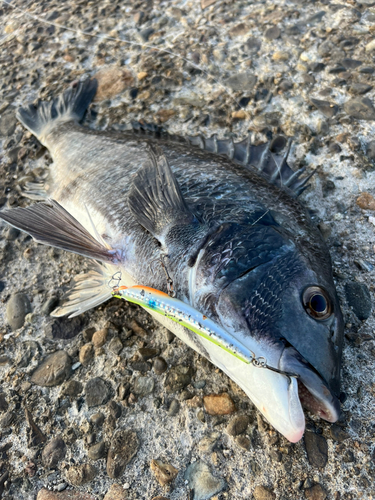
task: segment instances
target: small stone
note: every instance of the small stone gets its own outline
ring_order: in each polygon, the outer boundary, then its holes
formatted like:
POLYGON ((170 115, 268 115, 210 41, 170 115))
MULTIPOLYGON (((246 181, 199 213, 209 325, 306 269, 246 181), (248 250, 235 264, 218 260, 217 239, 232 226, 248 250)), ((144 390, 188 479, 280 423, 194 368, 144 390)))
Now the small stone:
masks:
POLYGON ((14 331, 20 328, 24 325, 26 315, 31 311, 31 305, 29 300, 26 294, 18 293, 11 296, 7 303, 6 311, 7 321, 13 332, 14 331))
POLYGON ((114 354, 118 356, 123 348, 123 345, 119 337, 115 337, 113 338, 112 338, 108 345, 108 350, 114 354))
POLYGON ((198 444, 198 450, 203 453, 211 453, 213 450, 217 442, 220 437, 220 433, 216 431, 212 432, 206 436, 204 436, 198 444))
POLYGON ((29 410, 25 408, 26 419, 28 424, 27 435, 27 443, 29 448, 36 446, 38 446, 47 441, 47 439, 43 433, 35 422, 29 410))
POLYGON ((156 479, 162 487, 173 481, 173 479, 178 475, 178 469, 169 464, 161 462, 160 460, 151 460, 150 467, 155 476, 156 479))
POLYGON ((141 371, 139 372, 145 373, 151 370, 151 365, 148 363, 144 361, 136 361, 130 364, 130 368, 135 371, 141 371))
POLYGON ((156 118, 160 123, 164 123, 174 116, 176 113, 176 111, 172 109, 159 109, 156 114, 156 118))
POLYGON ((313 432, 306 432, 304 438, 307 455, 309 462, 312 466, 322 468, 326 466, 328 459, 328 447, 326 439, 321 435, 317 434, 313 432))
POLYGON ((124 489, 124 487, 119 484, 114 483, 116 484, 112 484, 110 488, 106 494, 103 500, 126 500, 128 497, 126 489, 124 489))
POLYGON ((193 368, 181 365, 176 366, 171 368, 166 378, 165 383, 166 392, 169 393, 176 392, 184 388, 191 383, 191 379, 193 375, 193 368))
POLYGON ((248 52, 255 53, 259 51, 261 47, 262 43, 261 40, 254 37, 251 37, 246 41, 245 46, 248 52))
POLYGON ((354 313, 360 320, 364 320, 368 319, 371 313, 372 307, 372 301, 370 293, 367 286, 363 283, 354 282, 350 282, 345 285, 346 298, 350 307, 352 308, 354 313))
POLYGON ((334 424, 330 426, 330 432, 332 439, 333 439, 338 442, 342 442, 349 438, 350 436, 340 425, 334 424))
POLYGON ((43 489, 39 491, 36 500, 94 500, 97 498, 92 495, 87 493, 70 490, 64 491, 54 491, 48 490, 43 488, 43 489))
POLYGON ((362 192, 357 199, 356 202, 359 207, 363 209, 371 210, 375 210, 375 200, 373 196, 369 193, 365 192, 362 192))
POLYGON ((90 419, 93 425, 97 427, 101 427, 105 419, 105 417, 103 413, 99 412, 94 414, 93 414, 90 419))
POLYGON ((148 41, 150 37, 155 31, 152 27, 150 27, 141 31, 140 34, 141 39, 146 42, 148 41))
POLYGON ((247 118, 247 112, 241 109, 240 110, 232 112, 232 118, 233 118, 237 119, 242 120, 247 118))
POLYGON ((88 457, 92 460, 97 460, 105 456, 105 444, 102 440, 89 448, 88 453, 88 457))
POLYGON ((244 72, 233 75, 225 80, 225 84, 231 88, 232 90, 237 91, 244 90, 242 91, 251 90, 255 86, 257 79, 255 75, 251 73, 244 72))
POLYGON ((56 437, 51 440, 44 448, 42 453, 42 457, 43 465, 48 468, 53 469, 57 467, 58 462, 64 459, 66 454, 66 447, 65 443, 61 437, 56 437))
POLYGON ((354 83, 350 86, 349 91, 353 94, 358 95, 362 95, 370 91, 373 87, 370 85, 363 83, 354 83))
POLYGON ((274 500, 276 497, 275 493, 267 487, 259 485, 260 486, 256 486, 253 492, 254 499, 257 500, 274 500))
POLYGON ((312 488, 305 489, 305 495, 308 500, 324 500, 328 497, 327 496, 324 490, 320 484, 316 484, 311 487, 312 488))
POLYGON ((95 78, 98 82, 98 88, 95 96, 94 101, 99 102, 105 99, 110 99, 121 93, 125 90, 134 86, 134 76, 129 70, 115 66, 109 66, 102 69, 95 75, 95 78))
POLYGON ((246 35, 249 31, 249 26, 245 23, 242 22, 234 26, 229 30, 229 34, 232 36, 242 36, 246 35))
POLYGON ((180 406, 179 402, 175 399, 174 398, 171 402, 170 407, 169 405, 168 413, 170 416, 174 416, 179 412, 180 406))
POLYGON ((204 9, 214 4, 218 0, 201 0, 201 8, 204 9))
POLYGON ((227 433, 231 436, 237 436, 245 432, 249 423, 249 419, 248 416, 244 415, 241 415, 234 417, 230 422, 227 427, 227 433))
POLYGON ((109 410, 110 415, 114 418, 116 419, 120 418, 120 417, 122 413, 122 405, 121 405, 117 403, 113 400, 111 400, 108 404, 107 406, 109 410))
POLYGON ((275 40, 280 37, 281 33, 281 30, 276 26, 274 26, 267 29, 264 35, 267 40, 271 41, 275 40))
POLYGON ((108 400, 110 396, 110 392, 107 386, 103 380, 99 377, 95 377, 87 382, 85 389, 86 402, 89 408, 105 404, 107 400, 108 400))
POLYGON ((272 59, 275 61, 288 61, 290 57, 290 55, 288 52, 284 51, 277 51, 272 55, 272 59))
POLYGON ((153 361, 153 369, 156 375, 160 375, 166 371, 168 367, 167 363, 163 357, 157 356, 159 357, 154 358, 153 361))
POLYGON ((310 100, 313 105, 325 116, 330 118, 334 116, 338 111, 338 107, 336 104, 325 101, 312 98, 310 100))
POLYGON ((159 354, 159 349, 147 348, 140 348, 138 351, 144 361, 146 361, 152 358, 153 358, 159 354))
POLYGON ((14 132, 17 124, 17 120, 15 114, 16 113, 12 110, 13 111, 8 111, 2 114, 0 118, 0 136, 7 137, 11 136, 14 132))
POLYGON ((365 48, 366 52, 370 52, 374 50, 375 50, 375 39, 372 40, 368 43, 367 44, 365 48))
POLYGON ((369 141, 366 145, 366 154, 369 159, 374 160, 375 160, 375 141, 369 141))
POLYGON ((46 357, 34 372, 31 378, 31 382, 42 387, 50 387, 59 385, 69 377, 71 372, 71 360, 68 354, 64 351, 60 350, 46 357))
POLYGON ((154 389, 155 385, 155 384, 154 380, 150 377, 138 377, 135 382, 134 387, 134 393, 140 396, 145 396, 152 393, 154 389))
POLYGON ((65 382, 61 389, 61 395, 64 396, 76 397, 82 392, 83 388, 83 386, 81 382, 74 380, 70 380, 66 382, 65 382))
POLYGON ((14 423, 15 419, 15 413, 10 411, 9 410, 0 420, 0 428, 2 429, 6 429, 9 427, 14 423))
POLYGON ((185 473, 185 479, 188 483, 189 487, 193 492, 192 500, 207 500, 217 493, 219 493, 227 485, 223 479, 215 477, 205 462, 199 460, 189 465, 185 473))
POLYGON ((137 435, 134 431, 128 430, 119 431, 113 435, 108 453, 107 462, 107 474, 113 479, 121 476, 124 471, 126 466, 138 452, 139 446, 137 435))
POLYGON ((249 450, 251 447, 251 443, 250 439, 245 436, 237 436, 235 440, 237 445, 246 450, 249 450))
POLYGON ((375 120, 375 109, 372 102, 367 98, 354 98, 345 102, 344 107, 345 112, 350 116, 357 119, 364 120, 375 120))
POLYGON ((143 71, 141 73, 140 71, 137 75, 138 80, 140 81, 144 79, 148 76, 148 73, 143 71))
POLYGON ((357 60, 348 58, 346 58, 342 60, 341 63, 347 70, 351 69, 355 69, 357 68, 363 64, 362 61, 357 60))
POLYGON ((148 338, 148 334, 144 328, 138 324, 138 322, 133 319, 129 324, 130 329, 138 336, 143 339, 145 340, 148 338))
POLYGON ((75 486, 81 486, 91 481, 96 477, 97 473, 97 469, 93 465, 89 464, 82 464, 75 466, 71 466, 66 473, 66 478, 69 483, 75 486))
POLYGON ((237 410, 232 399, 227 393, 222 393, 220 394, 212 394, 208 395, 203 398, 205 410, 210 415, 224 415, 233 413, 237 410))
POLYGON ((89 343, 87 343, 82 346, 79 352, 79 362, 84 366, 88 366, 93 359, 95 354, 94 348, 93 344, 89 343))
POLYGON ((8 407, 8 403, 6 399, 6 397, 4 393, 0 393, 0 412, 2 412, 7 411, 8 407))
POLYGON ((101 347, 106 343, 109 331, 108 328, 104 328, 95 332, 93 335, 92 340, 93 345, 97 348, 101 347))

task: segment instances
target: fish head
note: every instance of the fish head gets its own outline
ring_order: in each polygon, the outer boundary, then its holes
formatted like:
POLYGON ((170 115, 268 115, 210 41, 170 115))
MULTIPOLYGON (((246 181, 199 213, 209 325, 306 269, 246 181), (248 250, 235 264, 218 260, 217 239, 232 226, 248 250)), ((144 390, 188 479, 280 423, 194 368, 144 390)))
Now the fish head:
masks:
POLYGON ((258 357, 262 357, 270 368, 258 368, 256 380, 244 374, 239 383, 270 423, 291 441, 297 441, 302 437, 305 421, 301 405, 330 422, 335 422, 340 415, 339 392, 343 331, 343 319, 332 278, 328 252, 319 252, 329 261, 316 262, 276 228, 271 226, 249 229, 230 224, 211 239, 198 263, 196 303, 199 309, 205 311, 258 357), (224 241, 230 241, 230 250, 225 246, 224 241), (261 393, 254 385, 261 387, 261 393))

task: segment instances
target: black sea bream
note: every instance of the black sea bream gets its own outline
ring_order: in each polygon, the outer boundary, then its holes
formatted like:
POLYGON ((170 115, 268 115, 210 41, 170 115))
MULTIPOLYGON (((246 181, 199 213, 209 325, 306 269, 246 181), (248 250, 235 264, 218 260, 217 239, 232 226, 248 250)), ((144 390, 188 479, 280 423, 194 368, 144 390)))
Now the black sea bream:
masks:
POLYGON ((79 277, 66 302, 54 312, 55 316, 79 314, 111 298, 110 278, 117 272, 123 286, 139 284, 167 292, 166 268, 177 298, 189 304, 229 332, 258 357, 264 357, 270 369, 248 365, 229 353, 169 319, 154 313, 156 319, 230 376, 248 395, 267 420, 293 443, 303 436, 305 420, 301 404, 327 421, 336 422, 340 412, 338 399, 343 333, 343 320, 333 281, 329 254, 318 230, 305 209, 296 198, 306 184, 299 171, 295 174, 277 151, 285 145, 280 137, 268 145, 253 146, 246 140, 239 144, 215 139, 191 138, 184 142, 175 138, 129 132, 121 134, 98 132, 81 127, 78 123, 96 93, 96 80, 87 80, 71 88, 54 101, 20 109, 17 118, 50 150, 53 160, 44 190, 31 186, 29 196, 50 199, 28 207, 2 211, 1 218, 33 236, 37 241, 78 253, 95 260, 92 271, 79 277))

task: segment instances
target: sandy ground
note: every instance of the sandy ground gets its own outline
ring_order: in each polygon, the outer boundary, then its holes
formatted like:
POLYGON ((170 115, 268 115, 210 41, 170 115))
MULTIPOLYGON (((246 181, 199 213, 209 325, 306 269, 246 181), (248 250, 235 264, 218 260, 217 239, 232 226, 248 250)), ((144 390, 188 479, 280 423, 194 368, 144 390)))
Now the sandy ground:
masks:
POLYGON ((370 312, 373 290, 375 239, 374 161, 375 157, 374 61, 375 1, 232 1, 203 1, 194 1, 26 2, 11 2, 39 20, 4 4, 0 6, 0 207, 24 206, 30 202, 20 194, 25 183, 42 177, 51 160, 46 150, 14 120, 15 108, 38 98, 50 98, 82 76, 98 74, 108 83, 86 117, 86 125, 96 129, 125 129, 133 119, 162 124, 171 134, 214 134, 241 140, 250 132, 259 141, 278 133, 294 138, 290 161, 294 168, 305 165, 308 172, 318 169, 302 199, 314 212, 329 246, 346 325, 342 389, 344 393, 340 425, 333 427, 307 414, 308 439, 293 445, 267 427, 245 395, 228 378, 155 323, 144 311, 114 299, 75 320, 53 320, 47 315, 76 274, 88 268, 85 259, 36 244, 28 237, 0 225, 0 497, 7 500, 35 499, 42 488, 52 491, 39 494, 38 499, 102 499, 113 483, 120 486, 109 498, 149 499, 161 495, 172 500, 213 498, 220 499, 341 499, 374 498, 374 390, 374 318, 370 312), (32 383, 31 375, 46 355, 62 350, 70 356, 63 369, 73 366, 68 385, 61 376, 51 388, 32 383), (120 455, 136 454, 117 478, 108 477, 106 459, 115 431, 135 431, 138 445, 127 434, 120 455), (212 417, 203 411, 201 399, 206 394, 227 392, 237 407, 235 414, 212 417), (161 486, 149 465, 154 458, 174 466, 179 473, 168 486, 161 486), (24 293, 31 307, 18 306, 22 327, 9 327, 9 303, 18 291, 24 293), (168 391, 168 377, 178 365, 190 366, 185 389, 168 391), (139 349, 151 348, 167 362, 168 370, 160 374, 153 360, 142 361, 139 349), (248 417, 248 425, 238 437, 231 436, 227 425, 240 414, 248 417), (104 387, 97 383, 99 405, 89 407, 87 381, 100 377, 104 387), (50 468, 45 445, 60 436, 66 445, 53 441, 59 459, 50 468), (209 473, 199 475, 198 466, 185 476, 189 463, 207 464, 209 473), (94 456, 92 445, 102 442, 103 450, 94 456), (91 336, 107 327, 103 345, 99 334, 91 336), (130 39, 135 45, 119 42, 130 39))

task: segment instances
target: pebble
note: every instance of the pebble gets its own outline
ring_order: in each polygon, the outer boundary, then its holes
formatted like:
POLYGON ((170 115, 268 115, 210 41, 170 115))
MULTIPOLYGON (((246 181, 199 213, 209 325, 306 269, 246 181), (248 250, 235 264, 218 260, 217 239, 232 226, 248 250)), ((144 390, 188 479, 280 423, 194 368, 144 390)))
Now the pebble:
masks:
POLYGON ((178 365, 171 368, 168 373, 165 382, 165 388, 167 393, 177 392, 185 388, 189 384, 191 383, 191 379, 194 373, 192 368, 182 365, 178 365))
POLYGON ((330 426, 330 432, 332 439, 333 439, 338 442, 342 442, 349 438, 350 436, 340 425, 334 424, 330 426))
POLYGON ((375 140, 371 141, 369 141, 366 145, 366 154, 369 159, 374 160, 375 160, 375 140))
POLYGON ((308 500, 325 500, 327 497, 326 493, 320 484, 316 484, 311 487, 306 489, 305 490, 305 495, 308 500))
POLYGON ((207 500, 225 488, 226 484, 223 479, 215 477, 206 463, 198 460, 188 466, 184 477, 193 493, 193 496, 191 500, 207 500))
POLYGON ((76 397, 82 392, 83 388, 83 386, 81 382, 74 380, 70 380, 66 382, 62 385, 61 391, 61 395, 64 396, 76 397))
POLYGON ((110 478, 114 479, 122 475, 127 465, 137 453, 140 445, 136 433, 130 430, 122 430, 115 433, 111 440, 110 447, 108 451, 107 462, 107 473, 110 478))
POLYGON ((235 417, 229 422, 229 423, 227 427, 227 433, 231 436, 237 436, 245 432, 249 423, 249 417, 245 415, 240 415, 235 417))
POLYGON ((350 86, 349 91, 353 94, 358 95, 362 95, 368 92, 373 88, 371 85, 363 83, 354 83, 350 86))
POLYGON ((92 343, 96 349, 97 348, 102 347, 106 342, 107 340, 109 331, 108 328, 104 328, 95 332, 92 337, 92 343))
POLYGON ((31 311, 31 305, 29 300, 26 294, 22 293, 17 293, 12 295, 11 295, 7 303, 6 312, 7 321, 13 332, 14 331, 20 328, 24 325, 26 315, 31 311))
POLYGON ((267 29, 264 35, 266 39, 270 41, 275 40, 280 37, 281 33, 281 29, 276 26, 274 26, 267 29))
POLYGON ((307 431, 304 436, 304 439, 307 455, 309 462, 312 466, 322 468, 326 466, 328 459, 328 447, 326 439, 321 435, 311 432, 307 431))
POLYGON ((259 51, 261 47, 262 43, 260 39, 253 37, 252 37, 248 39, 245 44, 245 47, 248 52, 252 52, 254 53, 259 51))
POLYGON ((352 309, 354 313, 360 320, 364 320, 368 319, 371 313, 372 307, 372 301, 370 293, 367 286, 363 283, 354 282, 350 282, 345 285, 345 291, 346 297, 348 304, 352 309))
POLYGON ((211 453, 213 450, 220 437, 220 433, 216 431, 211 432, 202 438, 198 444, 198 450, 203 453, 211 453))
POLYGON ((152 358, 153 358, 159 354, 159 349, 149 348, 145 347, 147 348, 140 348, 138 351, 141 356, 143 361, 146 361, 152 358))
POLYGON ((114 354, 118 356, 123 348, 123 345, 119 337, 115 337, 109 342, 108 346, 108 350, 114 354))
POLYGON ((148 41, 150 37, 155 31, 154 29, 150 27, 151 28, 147 28, 141 31, 140 34, 141 39, 146 42, 148 41))
POLYGON ((156 479, 162 487, 172 482, 177 476, 179 470, 170 464, 161 462, 163 461, 152 459, 150 465, 151 470, 155 476, 156 479))
POLYGON ((243 22, 236 25, 229 30, 229 34, 233 36, 242 36, 246 35, 249 31, 249 27, 245 22, 244 24, 243 22))
POLYGON ((105 419, 105 417, 103 413, 99 412, 94 414, 93 414, 90 419, 93 425, 97 427, 101 427, 105 419))
POLYGON ((121 484, 113 483, 110 488, 106 494, 103 500, 126 500, 128 497, 127 493, 123 486, 119 485, 121 484))
POLYGON ((348 58, 344 58, 341 62, 341 63, 347 70, 350 69, 355 69, 362 65, 363 63, 362 61, 348 58))
POLYGON ((88 493, 81 492, 77 492, 72 490, 58 492, 49 490, 43 488, 43 489, 39 491, 36 500, 96 500, 96 497, 88 493))
POLYGON ((43 465, 48 468, 52 469, 56 468, 57 464, 65 458, 66 452, 66 445, 61 437, 56 437, 51 440, 44 448, 42 453, 42 457, 43 465))
POLYGON ((218 0, 201 0, 201 8, 204 9, 214 4, 218 0))
POLYGON ((79 362, 84 366, 88 366, 93 359, 95 354, 95 352, 93 344, 89 343, 87 343, 82 346, 79 352, 79 362))
POLYGON ((375 200, 373 196, 370 193, 366 192, 362 192, 358 197, 356 201, 357 204, 360 208, 370 210, 375 210, 375 200))
POLYGON ((338 106, 335 104, 327 101, 311 98, 310 101, 323 115, 330 118, 334 116, 338 111, 338 106))
POLYGON ((242 448, 246 450, 249 450, 251 447, 251 443, 250 439, 245 436, 237 436, 235 440, 237 445, 242 448))
POLYGON ((368 43, 367 44, 365 48, 366 52, 370 52, 374 50, 375 50, 375 39, 372 40, 368 43))
POLYGON ((105 456, 105 444, 102 440, 89 448, 88 453, 88 458, 92 460, 97 460, 105 456))
POLYGON ((160 375, 166 371, 168 367, 167 363, 163 357, 157 356, 159 357, 154 358, 153 361, 153 369, 156 375, 160 375))
POLYGON ((179 402, 175 399, 173 399, 170 404, 168 411, 168 413, 170 416, 174 416, 179 412, 180 406, 179 402))
POLYGON ((140 396, 145 396, 152 393, 154 390, 155 384, 154 380, 150 377, 138 377, 135 382, 134 387, 134 393, 140 396))
POLYGON ((16 113, 12 110, 13 111, 8 111, 2 114, 0 118, 0 136, 7 137, 11 136, 14 132, 17 124, 17 120, 15 114, 16 113))
POLYGON ((105 404, 110 396, 110 392, 105 382, 99 377, 95 377, 87 382, 85 389, 86 402, 89 408, 105 404))
POLYGON ((222 393, 220 394, 212 394, 204 396, 203 401, 204 401, 204 405, 206 412, 210 415, 224 415, 233 413, 237 410, 232 399, 227 393, 222 393))
POLYGON ((68 354, 61 349, 46 357, 34 372, 31 378, 31 382, 42 387, 51 387, 59 385, 69 377, 71 373, 71 360, 68 354))
POLYGON ((7 411, 8 407, 8 403, 6 399, 6 395, 4 393, 0 393, 0 412, 7 411))
POLYGON ((259 485, 260 486, 256 486, 253 492, 254 499, 257 500, 274 500, 276 497, 275 493, 271 490, 265 486, 259 485))
POLYGON ((254 74, 246 72, 235 74, 225 80, 225 84, 233 90, 236 91, 242 91, 240 90, 246 91, 250 90, 256 85, 257 78, 254 74))
POLYGON ((98 82, 98 88, 94 100, 96 103, 106 99, 110 99, 122 93, 126 89, 133 87, 135 79, 131 71, 122 67, 114 66, 109 66, 102 69, 94 75, 98 82))
POLYGON ((344 103, 344 109, 346 113, 354 118, 362 120, 375 120, 375 109, 370 99, 366 98, 354 98, 349 100, 344 103))
POLYGON ((148 334, 145 329, 141 326, 140 326, 136 320, 132 319, 129 325, 130 328, 136 335, 145 340, 147 340, 148 336, 148 334))
POLYGON ((93 480, 97 475, 97 469, 91 464, 85 463, 80 465, 72 466, 67 470, 66 475, 66 480, 74 486, 81 486, 93 480))

